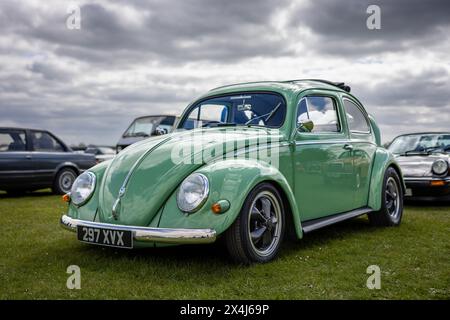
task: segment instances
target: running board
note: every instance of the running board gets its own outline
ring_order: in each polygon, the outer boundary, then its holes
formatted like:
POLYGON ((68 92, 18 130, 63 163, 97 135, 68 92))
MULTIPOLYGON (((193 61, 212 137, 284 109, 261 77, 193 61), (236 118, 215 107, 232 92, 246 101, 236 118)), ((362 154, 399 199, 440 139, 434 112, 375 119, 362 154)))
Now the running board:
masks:
POLYGON ((302 227, 304 234, 327 226, 346 220, 362 215, 369 213, 374 210, 367 207, 362 208, 343 213, 325 217, 317 219, 310 220, 302 222, 302 227))

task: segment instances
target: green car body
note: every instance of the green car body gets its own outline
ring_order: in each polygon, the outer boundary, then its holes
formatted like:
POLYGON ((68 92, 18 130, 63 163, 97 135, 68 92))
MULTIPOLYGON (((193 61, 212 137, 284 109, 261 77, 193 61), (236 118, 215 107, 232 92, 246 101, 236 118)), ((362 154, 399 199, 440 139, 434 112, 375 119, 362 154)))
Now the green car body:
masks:
MULTIPOLYGON (((262 183, 271 183, 278 191, 282 198, 286 228, 299 239, 310 229, 316 229, 318 221, 327 226, 328 217, 351 217, 365 213, 376 213, 383 209, 385 175, 390 167, 400 176, 399 188, 403 195, 404 187, 400 169, 391 153, 381 146, 379 129, 373 118, 367 114, 359 100, 347 91, 328 83, 312 80, 297 81, 246 83, 217 88, 200 97, 187 107, 181 118, 185 118, 190 110, 198 101, 222 95, 265 92, 279 94, 286 102, 285 120, 279 128, 248 126, 237 126, 231 129, 226 127, 204 128, 177 132, 144 140, 129 147, 117 155, 113 160, 102 163, 90 169, 96 178, 95 190, 85 204, 79 205, 70 202, 67 214, 63 216, 62 223, 68 229, 75 230, 75 225, 92 222, 97 226, 110 228, 131 226, 136 227, 173 230, 210 230, 204 242, 211 242, 225 233, 238 218, 251 190, 262 183), (226 150, 224 136, 234 141, 232 153, 248 152, 239 148, 239 140, 246 140, 262 132, 276 138, 276 146, 279 156, 278 165, 274 166, 257 158, 223 158, 223 154, 215 154, 211 161, 199 163, 174 163, 172 157, 174 148, 179 148, 185 141, 185 137, 194 133, 203 135, 207 145, 221 144, 217 150, 226 150), (297 108, 303 97, 322 96, 330 97, 335 101, 340 125, 340 132, 327 133, 302 132, 298 130, 297 108), (200 173, 207 177, 209 184, 209 194, 199 209, 189 214, 180 210, 177 204, 177 192, 182 181, 193 173, 200 173), (350 132, 342 99, 348 99, 358 106, 366 118, 370 128, 369 132, 350 132), (226 205, 225 212, 213 213, 212 206, 219 202, 226 205)), ((132 247, 163 246, 177 244, 201 242, 194 239, 163 237, 159 241, 154 238, 134 241, 132 247)), ((276 147, 272 142, 270 148, 276 147)))

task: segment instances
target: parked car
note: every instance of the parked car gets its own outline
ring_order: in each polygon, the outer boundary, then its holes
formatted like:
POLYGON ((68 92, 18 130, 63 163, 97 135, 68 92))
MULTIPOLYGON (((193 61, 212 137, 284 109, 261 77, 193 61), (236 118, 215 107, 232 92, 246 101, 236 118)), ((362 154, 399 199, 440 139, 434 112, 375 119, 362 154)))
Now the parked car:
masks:
POLYGON ((102 161, 110 160, 115 157, 116 153, 116 151, 114 148, 106 146, 88 146, 84 152, 88 154, 93 154, 95 157, 97 163, 104 162, 102 161))
POLYGON ((438 201, 450 201, 450 132, 427 132, 423 133, 415 133, 399 136, 395 138, 388 149, 397 157, 397 161, 401 167, 407 189, 405 196, 409 199, 413 200, 438 201))
POLYGON ((91 167, 95 165, 95 157, 92 155, 74 153, 65 143, 48 131, 18 128, 0 128, 0 190, 4 190, 11 194, 51 187, 55 193, 62 194, 69 192, 73 183, 78 175, 91 167))
POLYGON ((174 133, 145 140, 132 145, 120 153, 111 161, 104 162, 79 176, 70 192, 68 212, 60 218, 62 226, 77 233, 78 240, 92 244, 125 248, 195 243, 210 243, 220 238, 224 240, 232 258, 241 263, 266 262, 275 257, 285 236, 300 238, 312 231, 344 220, 367 214, 371 223, 378 226, 398 226, 402 218, 404 186, 400 169, 393 155, 381 146, 379 129, 375 121, 365 110, 357 98, 350 94, 348 86, 321 80, 293 80, 282 82, 268 82, 237 84, 214 89, 189 105, 185 110, 174 133))
POLYGON ((152 136, 167 134, 173 131, 174 126, 176 122, 177 118, 176 116, 166 115, 152 115, 136 118, 127 129, 117 143, 116 148, 117 153, 132 144, 152 136))

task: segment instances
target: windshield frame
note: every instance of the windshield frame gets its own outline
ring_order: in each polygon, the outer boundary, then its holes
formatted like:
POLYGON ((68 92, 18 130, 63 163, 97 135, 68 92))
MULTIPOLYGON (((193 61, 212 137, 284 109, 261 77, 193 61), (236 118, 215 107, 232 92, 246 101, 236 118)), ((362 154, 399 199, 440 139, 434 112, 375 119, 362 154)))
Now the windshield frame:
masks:
POLYGON ((288 112, 288 107, 287 100, 284 95, 279 92, 267 90, 252 90, 248 91, 239 91, 223 93, 213 95, 209 95, 196 100, 187 107, 184 111, 178 122, 176 129, 180 130, 189 130, 200 129, 198 128, 190 129, 186 129, 182 126, 189 115, 199 104, 208 100, 218 98, 237 95, 265 94, 269 94, 276 95, 281 98, 284 104, 285 108, 283 119, 279 126, 270 126, 254 124, 246 124, 248 125, 240 124, 235 124, 236 127, 255 127, 271 129, 278 129, 284 126, 285 124, 288 112))
POLYGON ((420 140, 422 138, 420 137, 429 136, 433 136, 450 135, 450 132, 425 132, 423 133, 417 133, 401 135, 394 138, 390 144, 387 149, 392 153, 396 155, 411 155, 420 154, 424 155, 426 154, 433 153, 435 149, 436 151, 441 150, 445 153, 449 153, 450 151, 445 151, 444 148, 437 148, 427 151, 427 149, 436 147, 437 146, 432 146, 428 147, 421 151, 417 150, 406 150, 402 152, 394 152, 391 148, 394 142, 399 139, 402 139, 410 137, 419 137, 420 140))

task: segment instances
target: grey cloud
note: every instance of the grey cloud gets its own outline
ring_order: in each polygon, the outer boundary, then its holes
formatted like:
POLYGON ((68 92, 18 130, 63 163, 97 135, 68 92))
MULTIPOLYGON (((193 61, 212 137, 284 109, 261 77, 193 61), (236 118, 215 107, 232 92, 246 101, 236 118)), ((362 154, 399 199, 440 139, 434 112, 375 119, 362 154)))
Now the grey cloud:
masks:
POLYGON ((69 79, 70 79, 70 73, 65 70, 54 65, 48 63, 38 62, 33 62, 27 69, 33 73, 42 75, 45 79, 50 80, 54 80, 65 81, 69 79))
POLYGON ((381 81, 379 80, 373 84, 369 83, 358 85, 353 91, 366 100, 368 104, 375 105, 382 108, 385 107, 399 106, 418 107, 423 106, 432 107, 437 109, 450 106, 450 74, 445 68, 436 68, 434 69, 427 69, 417 74, 412 74, 409 70, 393 75, 386 75, 385 79, 381 81))
MULTIPOLYGON (((367 82, 350 83, 355 94, 377 118, 388 138, 404 130, 422 130, 428 126, 416 122, 417 114, 414 110, 427 109, 421 116, 426 123, 433 122, 435 129, 448 127, 450 81, 448 53, 443 47, 449 40, 449 2, 436 0, 424 1, 351 0, 340 2, 316 0, 295 9, 289 0, 274 2, 270 0, 252 1, 233 0, 225 1, 198 0, 182 1, 155 1, 121 0, 87 3, 81 7, 82 30, 67 30, 65 21, 67 16, 64 6, 60 12, 51 8, 55 2, 45 2, 35 8, 25 1, 2 0, 0 4, 0 97, 0 125, 13 123, 19 126, 39 127, 51 130, 69 142, 102 143, 114 143, 133 117, 155 113, 180 113, 188 102, 210 87, 250 77, 241 68, 248 59, 261 57, 264 63, 278 65, 284 57, 300 59, 316 68, 315 58, 323 61, 331 54, 348 64, 349 69, 355 62, 364 73, 362 58, 376 60, 382 67, 385 62, 382 53, 389 52, 401 58, 402 50, 421 51, 437 60, 436 53, 443 57, 442 67, 411 71, 407 62, 403 72, 385 74, 384 79, 367 79, 367 82), (366 27, 366 9, 369 4, 378 4, 382 10, 382 31, 369 31, 366 27), (150 66, 153 73, 134 83, 117 78, 128 70, 135 73, 150 66), (280 10, 290 19, 280 34, 272 23, 280 10), (131 8, 142 14, 141 21, 129 21, 125 10, 131 8), (310 39, 298 38, 297 30, 306 27, 312 32, 310 39), (182 68, 189 63, 200 71, 188 72, 182 68), (301 44, 303 52, 296 51, 297 44, 301 44)), ((336 65, 332 62, 324 62, 323 72, 333 72, 336 65)), ((345 73, 339 80, 345 80, 345 73)))
MULTIPOLYGON (((34 28, 21 30, 22 34, 48 43, 57 45, 56 52, 86 60, 92 63, 107 63, 112 61, 127 62, 155 59, 177 61, 200 60, 235 61, 249 57, 286 55, 293 52, 276 33, 270 22, 275 11, 270 0, 256 1, 217 1, 198 0, 194 1, 164 1, 132 2, 140 12, 148 12, 139 27, 127 24, 122 12, 100 4, 86 4, 81 7, 81 30, 70 30, 66 28, 65 21, 66 16, 53 14, 45 16, 46 12, 40 12, 46 22, 34 28)), ((128 6, 131 2, 117 1, 121 6, 128 6)), ((282 0, 277 6, 282 7, 286 2, 282 0)))
POLYGON ((296 13, 291 16, 291 26, 295 27, 302 26, 309 28, 315 37, 314 44, 314 49, 323 53, 352 56, 366 54, 377 54, 384 51, 397 51, 406 49, 413 45, 424 48, 428 46, 437 45, 443 41, 447 41, 450 24, 450 2, 445 0, 432 0, 428 1, 416 0, 357 0, 337 1, 315 0, 308 5, 299 7, 296 13), (365 12, 369 5, 378 5, 381 10, 381 30, 369 30, 366 26, 366 20, 369 15, 365 12))

